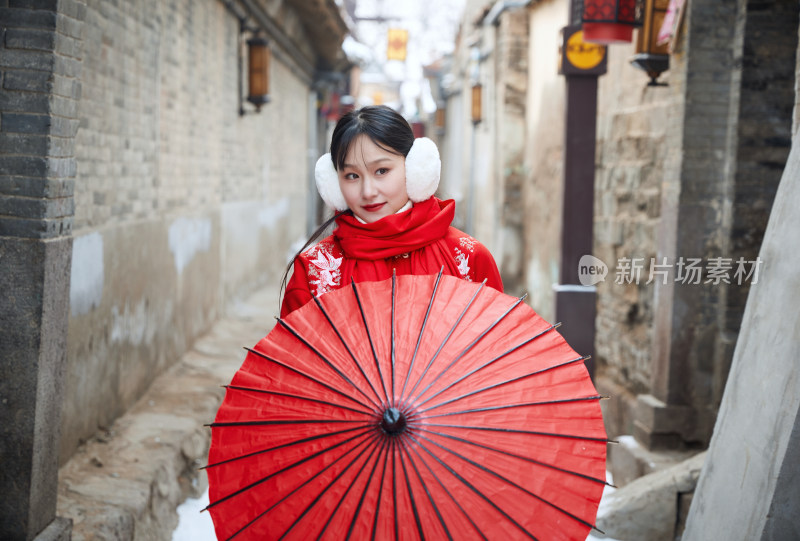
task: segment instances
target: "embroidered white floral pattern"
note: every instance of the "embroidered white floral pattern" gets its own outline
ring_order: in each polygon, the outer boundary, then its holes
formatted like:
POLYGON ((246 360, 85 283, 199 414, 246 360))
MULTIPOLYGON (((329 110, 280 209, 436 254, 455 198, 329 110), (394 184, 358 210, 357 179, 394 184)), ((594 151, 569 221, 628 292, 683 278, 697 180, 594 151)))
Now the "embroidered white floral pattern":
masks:
POLYGON ((341 265, 343 257, 335 257, 330 250, 331 246, 321 243, 308 251, 308 256, 310 264, 308 269, 309 281, 309 286, 316 286, 312 292, 315 298, 331 290, 338 288, 341 282, 341 265))
POLYGON ((459 243, 462 247, 467 249, 470 253, 474 253, 474 246, 477 241, 473 238, 469 236, 459 238, 459 243))
POLYGON ((465 250, 463 251, 457 247, 454 247, 455 254, 455 258, 461 278, 467 281, 473 281, 469 273, 471 269, 469 265, 469 258, 474 252, 475 245, 478 241, 470 236, 466 236, 459 238, 459 245, 465 250))
POLYGON ((461 278, 467 281, 473 281, 469 275, 470 268, 468 264, 469 264, 469 255, 467 255, 456 247, 453 248, 456 254, 455 258, 461 278))

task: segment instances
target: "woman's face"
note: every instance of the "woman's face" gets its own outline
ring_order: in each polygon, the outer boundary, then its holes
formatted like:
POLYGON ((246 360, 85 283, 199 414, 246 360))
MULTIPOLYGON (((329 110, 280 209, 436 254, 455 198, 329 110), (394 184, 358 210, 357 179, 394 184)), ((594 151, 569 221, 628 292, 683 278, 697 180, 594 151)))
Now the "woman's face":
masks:
POLYGON ((360 135, 352 143, 346 157, 344 167, 338 171, 339 184, 347 204, 354 214, 365 222, 370 223, 395 213, 409 201, 406 189, 405 166, 405 157, 385 150, 374 143, 368 136, 360 135))

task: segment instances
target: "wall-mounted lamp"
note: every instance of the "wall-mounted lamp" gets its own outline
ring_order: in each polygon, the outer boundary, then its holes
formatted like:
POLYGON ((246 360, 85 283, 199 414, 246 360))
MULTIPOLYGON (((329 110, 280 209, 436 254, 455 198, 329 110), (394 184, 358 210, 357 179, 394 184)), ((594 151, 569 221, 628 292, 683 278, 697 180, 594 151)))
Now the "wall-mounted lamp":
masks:
POLYGON ((638 33, 636 45, 636 53, 631 60, 632 65, 646 72, 651 79, 647 86, 661 86, 666 83, 657 83, 657 78, 665 71, 669 70, 669 55, 668 42, 658 46, 658 34, 666 15, 670 0, 645 0, 645 9, 643 25, 638 33))
POLYGON ((245 19, 240 19, 240 37, 249 32, 253 34, 245 43, 247 51, 247 65, 246 69, 247 79, 247 93, 246 100, 255 106, 255 110, 248 110, 244 107, 243 86, 243 74, 245 70, 244 66, 243 47, 240 40, 239 53, 239 116, 252 112, 260 112, 261 107, 270 101, 269 90, 269 74, 271 55, 268 41, 258 30, 247 26, 245 19))
POLYGON ((259 35, 257 35, 247 40, 248 58, 248 91, 247 100, 255 106, 258 112, 262 106, 270 101, 269 90, 269 73, 271 54, 268 40, 259 35))
POLYGON ((581 18, 583 33, 583 41, 606 45, 617 43, 624 43, 632 41, 633 28, 642 26, 642 0, 583 0, 583 7, 581 11, 581 18))
POLYGON ((482 86, 479 82, 472 85, 471 100, 471 117, 473 124, 477 124, 481 122, 482 118, 482 86))

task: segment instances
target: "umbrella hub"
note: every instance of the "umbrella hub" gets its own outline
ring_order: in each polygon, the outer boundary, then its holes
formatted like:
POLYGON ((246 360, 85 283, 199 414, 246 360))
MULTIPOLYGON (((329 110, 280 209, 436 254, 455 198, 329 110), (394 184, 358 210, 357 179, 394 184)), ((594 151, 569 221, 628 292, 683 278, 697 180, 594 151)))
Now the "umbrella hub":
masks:
POLYGON ((391 406, 384 411, 380 425, 384 432, 390 435, 396 435, 402 433, 405 429, 407 425, 406 416, 401 411, 391 406))

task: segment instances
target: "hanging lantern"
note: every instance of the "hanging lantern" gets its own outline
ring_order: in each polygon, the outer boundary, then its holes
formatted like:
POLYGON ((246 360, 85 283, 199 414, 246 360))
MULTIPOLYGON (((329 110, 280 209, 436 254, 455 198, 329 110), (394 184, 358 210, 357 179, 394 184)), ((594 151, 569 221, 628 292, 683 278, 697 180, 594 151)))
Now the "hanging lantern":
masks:
POLYGON ((268 40, 258 35, 257 35, 247 40, 248 54, 248 93, 247 100, 255 106, 257 110, 263 105, 270 101, 269 92, 269 78, 270 52, 268 40))
POLYGON ((630 61, 632 65, 646 72, 651 79, 647 86, 663 85, 656 81, 660 74, 669 69, 669 56, 668 43, 658 44, 658 38, 659 30, 662 26, 669 6, 669 0, 646 0, 643 26, 637 36, 636 53, 630 61))
POLYGON ((473 124, 477 124, 481 122, 482 118, 482 86, 480 83, 476 83, 472 86, 471 101, 471 117, 473 124))
POLYGON ((634 28, 642 25, 642 0, 583 0, 582 19, 583 41, 607 45, 610 44, 631 42, 634 28))

